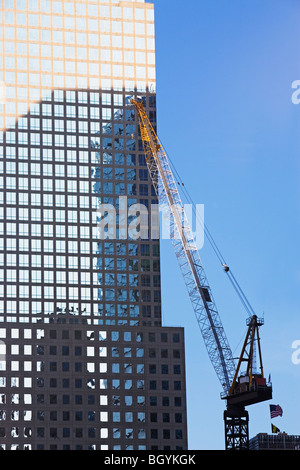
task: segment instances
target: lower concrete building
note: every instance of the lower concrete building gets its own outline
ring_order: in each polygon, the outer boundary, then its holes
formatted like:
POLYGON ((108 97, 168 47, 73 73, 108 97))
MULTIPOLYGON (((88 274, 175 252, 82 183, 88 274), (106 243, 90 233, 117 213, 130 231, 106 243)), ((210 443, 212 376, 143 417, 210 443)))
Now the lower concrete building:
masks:
POLYGON ((107 327, 79 323, 77 318, 68 315, 52 317, 49 322, 27 325, 15 323, 0 329, 2 348, 0 386, 0 447, 4 450, 22 449, 43 450, 172 450, 187 449, 184 340, 184 334, 181 328, 153 327, 130 328, 113 326, 107 327))
POLYGON ((266 433, 260 433, 251 439, 249 444, 250 450, 300 450, 300 435, 289 435, 285 433, 274 434, 270 435, 266 433))

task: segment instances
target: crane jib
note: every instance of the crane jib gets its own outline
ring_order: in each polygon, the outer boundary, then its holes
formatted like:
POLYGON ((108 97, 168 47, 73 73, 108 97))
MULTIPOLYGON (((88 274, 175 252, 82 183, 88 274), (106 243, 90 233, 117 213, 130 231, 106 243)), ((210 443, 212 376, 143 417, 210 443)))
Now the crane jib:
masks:
POLYGON ((145 157, 153 184, 158 196, 159 202, 165 202, 174 220, 174 229, 179 237, 180 243, 174 242, 174 235, 172 239, 176 251, 176 255, 183 273, 186 284, 209 356, 225 391, 229 390, 235 370, 235 366, 232 354, 211 295, 198 252, 190 249, 190 243, 186 240, 194 240, 187 220, 183 227, 181 218, 183 206, 165 153, 153 129, 141 102, 131 100, 137 110, 140 126, 140 130, 145 152, 145 157), (161 182, 160 192, 158 187, 161 182))

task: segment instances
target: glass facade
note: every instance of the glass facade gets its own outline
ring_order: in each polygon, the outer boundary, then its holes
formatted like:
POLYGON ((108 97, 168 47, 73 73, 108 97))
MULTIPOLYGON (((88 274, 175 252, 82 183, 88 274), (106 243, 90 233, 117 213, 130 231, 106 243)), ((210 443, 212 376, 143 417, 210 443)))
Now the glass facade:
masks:
POLYGON ((154 127, 156 123, 154 20, 153 5, 142 1, 99 1, 3 0, 1 5, 0 74, 0 169, 1 173, 0 228, 0 317, 1 375, 0 446, 5 449, 18 448, 47 449, 115 449, 186 448, 186 430, 183 331, 161 328, 161 300, 159 238, 153 235, 157 228, 157 200, 147 170, 136 117, 130 102, 132 96, 141 96, 154 127), (164 336, 180 339, 177 345, 163 341, 164 336), (146 221, 147 231, 140 232, 141 220, 146 221), (166 360, 164 373, 161 369, 161 353, 166 360), (113 219, 108 218, 108 208, 113 208, 113 219), (167 412, 156 412, 162 406, 169 407, 167 412), (168 423, 163 434, 160 422, 168 423), (150 338, 155 338, 153 349, 150 338))

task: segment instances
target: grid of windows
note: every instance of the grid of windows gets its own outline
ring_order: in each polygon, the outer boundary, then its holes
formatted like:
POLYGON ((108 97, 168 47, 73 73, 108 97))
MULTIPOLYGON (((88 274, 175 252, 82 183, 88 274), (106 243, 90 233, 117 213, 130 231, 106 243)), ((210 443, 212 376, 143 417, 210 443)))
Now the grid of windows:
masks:
MULTIPOLYGON (((127 96, 122 93, 104 93, 118 103, 116 107, 111 105, 113 119, 104 122, 100 117, 93 122, 90 117, 93 113, 90 101, 96 102, 98 112, 104 109, 101 102, 109 100, 100 93, 57 91, 53 93, 53 99, 36 105, 28 116, 20 118, 15 129, 3 133, 1 141, 3 145, 2 178, 4 190, 1 207, 3 219, 0 223, 0 247, 3 264, 7 269, 0 269, 0 275, 4 282, 1 293, 6 300, 0 303, 0 313, 17 314, 26 318, 31 313, 35 316, 66 312, 96 317, 98 322, 110 324, 137 324, 140 315, 147 323, 151 317, 156 323, 160 321, 160 269, 158 240, 144 239, 125 239, 126 227, 136 216, 130 217, 130 208, 139 202, 148 207, 157 203, 151 183, 143 172, 143 184, 140 183, 138 173, 139 163, 144 157, 136 147, 137 128, 132 109, 126 107, 127 96), (111 204, 118 212, 116 239, 104 241, 99 235, 98 221, 100 204, 111 204), (72 120, 68 118, 69 95, 76 111, 72 120), (129 213, 124 223, 120 205, 124 200, 129 213), (81 126, 81 131, 70 133, 72 127, 81 126), (60 117, 65 115, 60 106, 66 111, 66 118, 60 117), (50 133, 43 131, 45 125, 50 133), (80 120, 81 112, 85 117, 80 120)), ((152 97, 148 102, 154 111, 155 101, 152 97)))
POLYGON ((53 449, 124 449, 169 448, 175 442, 178 449, 183 448, 186 442, 185 417, 184 353, 182 346, 182 331, 177 329, 133 329, 106 327, 105 329, 65 322, 27 326, 17 323, 8 328, 0 328, 1 347, 0 376, 0 448, 5 449, 22 448, 53 449))
POLYGON ((153 5, 142 2, 122 2, 110 0, 106 2, 86 1, 77 1, 69 2, 49 0, 3 0, 0 21, 3 58, 0 63, 0 83, 4 83, 5 103, 2 115, 0 110, 0 127, 10 127, 16 117, 25 114, 33 101, 40 101, 46 90, 51 90, 62 87, 66 89, 116 89, 137 90, 155 89, 155 65, 154 18, 153 5))

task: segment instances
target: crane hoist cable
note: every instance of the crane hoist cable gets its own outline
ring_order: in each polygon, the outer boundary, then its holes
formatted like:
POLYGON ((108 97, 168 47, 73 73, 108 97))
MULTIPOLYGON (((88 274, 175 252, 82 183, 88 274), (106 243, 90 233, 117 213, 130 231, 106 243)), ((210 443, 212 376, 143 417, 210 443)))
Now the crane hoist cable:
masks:
MULTIPOLYGON (((168 155, 169 162, 172 169, 178 181, 182 188, 182 192, 187 200, 192 206, 193 213, 202 226, 206 237, 208 240, 213 250, 224 269, 236 293, 244 307, 250 319, 255 314, 249 302, 241 288, 237 280, 232 272, 229 268, 222 254, 209 230, 202 217, 199 213, 196 206, 191 197, 178 172, 174 164, 168 155)), ((257 363, 255 357, 253 359, 253 363, 257 363)))
POLYGON ((186 198, 188 202, 192 205, 192 208, 194 215, 203 227, 204 233, 210 244, 214 252, 224 269, 224 270, 236 293, 244 307, 247 313, 250 317, 255 314, 253 309, 245 294, 237 280, 232 271, 229 267, 209 230, 207 226, 204 222, 197 209, 197 208, 183 182, 174 164, 168 154, 168 159, 172 168, 173 172, 182 188, 182 192, 186 198))

